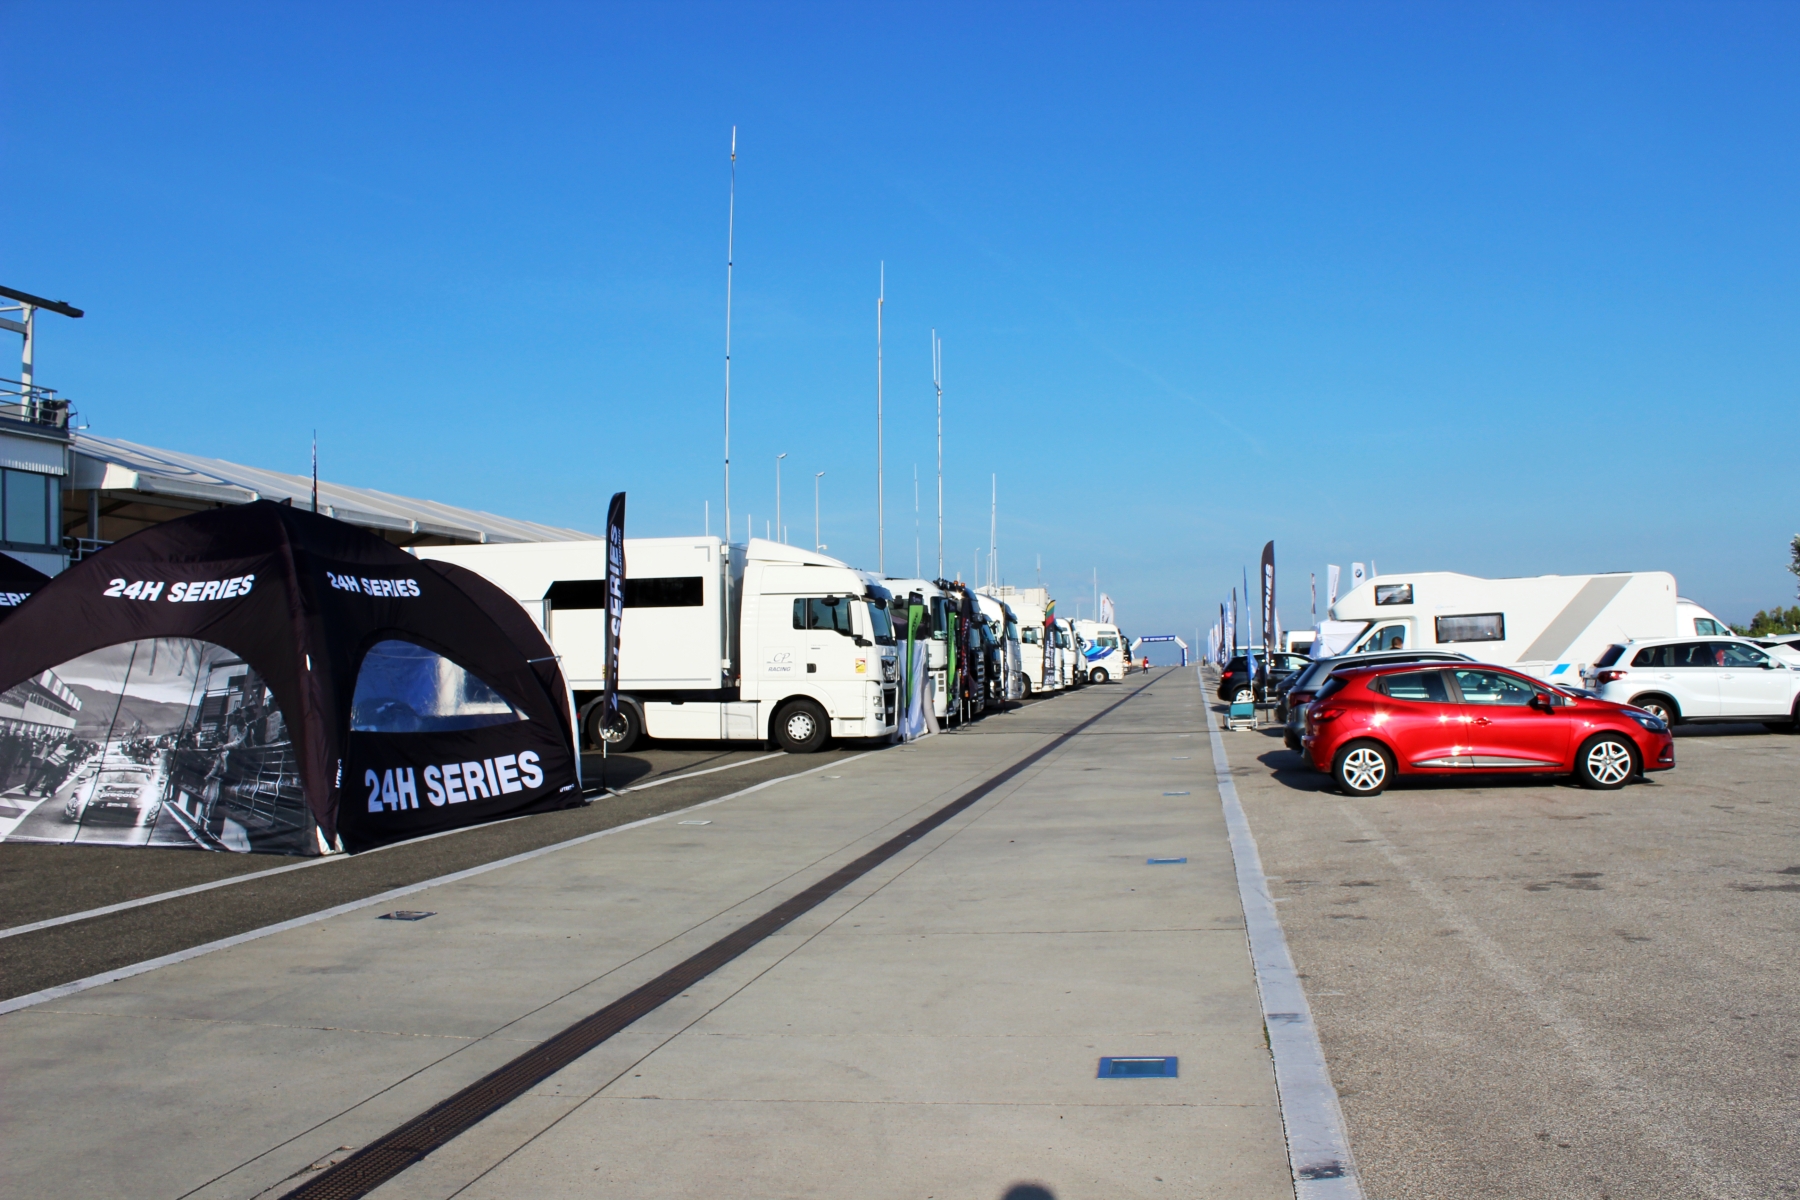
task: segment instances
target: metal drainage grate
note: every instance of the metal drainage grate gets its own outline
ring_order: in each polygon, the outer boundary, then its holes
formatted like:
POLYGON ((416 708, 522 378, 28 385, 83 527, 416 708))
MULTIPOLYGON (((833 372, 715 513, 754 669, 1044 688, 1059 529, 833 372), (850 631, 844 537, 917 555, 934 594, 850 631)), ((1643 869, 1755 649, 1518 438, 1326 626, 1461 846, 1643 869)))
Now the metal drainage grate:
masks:
POLYGON ((377 919, 405 921, 419 921, 437 914, 432 911, 410 910, 396 910, 396 911, 380 915, 377 919))
POLYGON ((1184 856, 1182 857, 1151 857, 1146 860, 1147 865, 1173 865, 1186 864, 1189 860, 1184 856))
POLYGON ((1161 1057, 1101 1057, 1097 1077, 1103 1079, 1140 1078, 1173 1078, 1178 1076, 1178 1056, 1161 1057))
POLYGON ((1183 796, 1188 796, 1190 793, 1184 790, 1182 791, 1165 791, 1162 795, 1166 797, 1183 796))
POLYGON ((713 823, 709 820, 685 820, 678 822, 679 825, 696 826, 704 826, 713 823))

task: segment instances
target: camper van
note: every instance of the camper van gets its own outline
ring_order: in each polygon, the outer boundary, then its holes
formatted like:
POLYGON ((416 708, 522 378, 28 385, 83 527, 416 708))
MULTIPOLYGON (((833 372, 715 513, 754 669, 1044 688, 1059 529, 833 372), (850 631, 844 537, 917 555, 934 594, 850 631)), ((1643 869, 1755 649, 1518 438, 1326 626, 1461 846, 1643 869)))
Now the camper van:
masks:
POLYGON ((1507 665, 1549 681, 1580 687, 1580 673, 1607 645, 1632 639, 1676 636, 1679 612, 1689 609, 1688 620, 1717 620, 1704 610, 1678 598, 1674 577, 1667 572, 1650 572, 1488 579, 1443 572, 1375 576, 1357 587, 1331 607, 1331 621, 1321 623, 1321 638, 1335 642, 1326 654, 1425 649, 1454 650, 1494 664, 1507 665))
POLYGON ((1073 624, 1083 643, 1082 652, 1090 683, 1119 682, 1128 671, 1128 650, 1116 625, 1090 620, 1076 620, 1073 624))
MULTIPOLYGON (((772 739, 791 752, 816 752, 834 738, 882 738, 895 732, 897 693, 896 641, 889 611, 891 593, 871 576, 821 554, 761 539, 729 547, 716 537, 627 539, 619 679, 623 727, 605 734, 614 749, 629 750, 641 737, 758 742, 772 739)), ((588 740, 598 745, 602 690, 605 686, 606 546, 599 540, 414 548, 419 557, 455 563, 483 575, 519 602, 556 650, 588 740)))

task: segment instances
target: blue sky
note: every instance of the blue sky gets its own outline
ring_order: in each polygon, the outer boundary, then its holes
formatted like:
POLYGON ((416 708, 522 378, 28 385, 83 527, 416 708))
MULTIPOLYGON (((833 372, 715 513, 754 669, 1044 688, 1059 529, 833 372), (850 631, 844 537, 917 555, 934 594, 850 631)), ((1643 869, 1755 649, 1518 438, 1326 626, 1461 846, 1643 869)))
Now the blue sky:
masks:
POLYGON ((574 527, 598 529, 611 491, 628 490, 633 534, 689 534, 719 508, 727 141, 740 126, 733 423, 735 533, 774 517, 774 455, 786 450, 784 516, 795 542, 810 541, 815 470, 831 552, 875 565, 874 330, 878 263, 886 260, 887 567, 913 570, 912 466, 920 468, 926 567, 935 556, 929 329, 945 338, 947 569, 968 575, 987 544, 990 476, 998 475, 1002 578, 1085 598, 1095 569, 1130 631, 1193 633, 1268 538, 1276 540, 1287 624, 1305 623, 1305 574, 1333 562, 1495 574, 1667 568, 1686 592, 1733 620, 1794 595, 1784 546, 1800 525, 1796 430, 1800 10, 1788 5, 563 6, 2 4, 0 38, 17 106, 0 139, 11 177, 1 203, 0 282, 85 306, 82 322, 43 318, 38 378, 72 396, 95 432, 303 473, 314 427, 326 477, 574 527))

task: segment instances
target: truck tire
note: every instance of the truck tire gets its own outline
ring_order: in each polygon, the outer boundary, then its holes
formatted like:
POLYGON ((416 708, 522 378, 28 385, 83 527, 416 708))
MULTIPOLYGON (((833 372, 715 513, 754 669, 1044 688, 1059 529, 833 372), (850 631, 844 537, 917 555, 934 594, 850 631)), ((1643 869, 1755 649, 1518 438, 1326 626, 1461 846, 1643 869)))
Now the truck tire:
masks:
POLYGON ((636 748, 645 738, 642 718, 635 705, 621 700, 619 707, 620 727, 608 735, 602 729, 602 721, 605 711, 604 703, 596 703, 589 710, 585 719, 585 733, 590 744, 598 749, 604 741, 608 753, 627 753, 636 748))
POLYGON ((772 728, 775 740, 788 753, 800 754, 817 752, 825 748, 830 739, 828 718, 818 704, 809 700, 800 700, 787 705, 777 713, 772 728))
POLYGON ((1108 671, 1102 667, 1089 672, 1089 681, 1096 684, 1103 684, 1108 682, 1110 677, 1108 671))

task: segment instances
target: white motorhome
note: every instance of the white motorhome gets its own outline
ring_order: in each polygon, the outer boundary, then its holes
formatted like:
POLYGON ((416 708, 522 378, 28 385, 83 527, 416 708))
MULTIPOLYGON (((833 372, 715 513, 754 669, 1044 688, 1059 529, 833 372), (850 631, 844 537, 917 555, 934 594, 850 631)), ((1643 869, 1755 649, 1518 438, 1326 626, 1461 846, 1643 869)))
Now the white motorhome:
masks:
POLYGON ((1122 680, 1129 668, 1128 657, 1129 652, 1116 625, 1089 620, 1076 620, 1073 627, 1082 640, 1082 653, 1089 681, 1095 683, 1116 682, 1122 680))
POLYGON ((1608 645, 1630 639, 1676 636, 1679 602, 1674 577, 1666 572, 1649 572, 1487 579, 1446 572, 1391 574, 1370 579, 1337 601, 1320 633, 1349 654, 1392 649, 1448 649, 1472 655, 1482 661, 1511 666, 1550 681, 1580 687, 1580 672, 1608 645))
MULTIPOLYGON (((641 737, 777 742, 794 753, 822 749, 830 738, 876 738, 895 732, 897 673, 888 591, 868 575, 820 554, 761 539, 728 547, 715 537, 627 539, 619 682, 624 729, 607 738, 612 745, 627 750, 641 737)), ((481 574, 517 600, 538 624, 558 656, 588 739, 598 744, 599 701, 605 684, 605 545, 604 541, 417 547, 418 556, 456 563, 481 574)))

